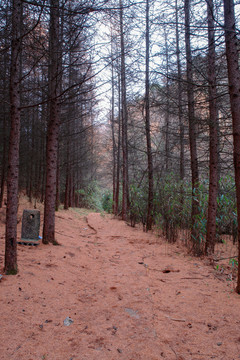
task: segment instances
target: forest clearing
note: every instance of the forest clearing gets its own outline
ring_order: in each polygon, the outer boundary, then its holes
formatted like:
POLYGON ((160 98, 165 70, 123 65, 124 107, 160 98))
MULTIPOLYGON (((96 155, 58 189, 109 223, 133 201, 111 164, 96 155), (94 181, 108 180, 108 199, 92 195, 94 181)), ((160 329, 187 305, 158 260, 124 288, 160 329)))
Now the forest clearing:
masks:
MULTIPOLYGON (((14 276, 4 276, 0 283, 1 332, 0 350, 1 360, 120 360, 204 360, 208 359, 227 360, 236 360, 240 358, 239 315, 240 310, 239 295, 233 290, 236 285, 235 277, 231 278, 232 270, 228 260, 212 264, 208 258, 195 258, 188 254, 180 239, 174 244, 169 244, 162 238, 151 232, 143 232, 141 228, 132 228, 124 222, 102 213, 92 213, 86 209, 59 210, 56 214, 56 237, 61 246, 41 244, 37 246, 18 245, 18 257, 19 273, 14 276)), ((234 256, 236 249, 230 242, 216 245, 215 256, 219 258, 234 256)), ((3 268, 4 250, 4 224, 1 216, 0 233, 1 240, 0 265, 3 268)), ((32 206, 26 198, 21 198, 19 209, 19 221, 23 210, 32 206)), ((21 221, 18 223, 18 240, 20 235, 21 221)), ((40 209, 42 214, 43 205, 38 204, 40 209)))

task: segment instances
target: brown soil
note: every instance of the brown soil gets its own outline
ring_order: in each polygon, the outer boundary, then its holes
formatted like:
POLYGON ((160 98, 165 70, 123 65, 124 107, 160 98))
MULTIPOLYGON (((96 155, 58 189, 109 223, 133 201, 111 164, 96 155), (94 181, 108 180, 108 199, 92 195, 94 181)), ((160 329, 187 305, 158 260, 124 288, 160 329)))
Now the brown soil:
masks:
MULTIPOLYGON (((233 291, 235 284, 228 262, 221 261, 217 270, 209 264, 209 260, 190 257, 181 244, 169 245, 162 239, 151 233, 143 233, 140 229, 132 228, 123 222, 97 213, 86 213, 72 209, 68 211, 59 211, 56 215, 56 225, 57 239, 62 246, 45 245, 41 244, 37 247, 18 245, 18 261, 19 273, 15 276, 4 276, 0 284, 0 360, 7 360, 153 360, 203 360, 210 359, 235 360, 240 359, 240 297, 233 291), (68 317, 74 321, 68 326, 64 325, 64 320, 68 317)), ((0 232, 0 266, 3 266, 4 254, 4 225, 1 221, 0 232)), ((234 247, 224 244, 217 248, 217 254, 223 257, 227 250, 233 255, 234 247)), ((19 207, 19 212, 30 206, 26 201, 19 207)), ((19 221, 19 236, 21 226, 19 221)))

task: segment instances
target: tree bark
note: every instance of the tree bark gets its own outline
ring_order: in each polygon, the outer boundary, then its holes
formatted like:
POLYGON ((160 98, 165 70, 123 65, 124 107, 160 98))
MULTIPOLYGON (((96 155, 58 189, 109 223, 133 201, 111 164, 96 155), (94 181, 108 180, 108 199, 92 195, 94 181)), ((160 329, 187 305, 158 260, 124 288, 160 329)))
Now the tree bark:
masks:
POLYGON ((166 173, 168 173, 169 169, 169 154, 170 156, 169 147, 169 109, 170 111, 169 102, 170 95, 169 92, 169 61, 168 48, 167 37, 167 33, 168 32, 164 31, 165 42, 166 60, 166 98, 165 117, 165 165, 166 173))
POLYGON ((210 120, 209 118, 210 140, 210 158, 209 165, 210 169, 209 180, 209 189, 208 210, 207 229, 205 249, 205 253, 209 255, 214 253, 214 249, 216 238, 216 225, 217 207, 218 185, 218 121, 217 117, 216 88, 216 84, 215 41, 215 37, 213 11, 213 0, 208 0, 207 5, 208 27, 208 44, 209 48, 208 53, 208 72, 209 94, 209 112, 210 120))
POLYGON ((191 50, 190 37, 190 0, 184 0, 185 22, 185 43, 186 49, 187 71, 187 87, 188 109, 189 132, 190 150, 191 162, 192 184, 192 208, 191 219, 192 223, 191 228, 191 236, 193 244, 193 251, 195 255, 201 255, 201 246, 200 241, 199 232, 197 228, 197 223, 196 218, 199 213, 198 202, 199 181, 198 162, 197 154, 196 131, 196 125, 194 103, 193 71, 191 50))
MULTIPOLYGON (((176 21, 176 49, 177 63, 178 85, 178 117, 179 121, 180 141, 180 180, 184 180, 185 173, 184 156, 184 131, 183 114, 183 110, 182 89, 182 74, 180 57, 179 36, 179 30, 178 9, 178 0, 175 1, 176 21)), ((183 199, 181 195, 181 203, 183 203, 183 199)))
MULTIPOLYGON (((2 156, 1 160, 2 162, 1 173, 1 177, 0 200, 0 208, 2 208, 5 189, 6 178, 7 172, 7 163, 8 145, 8 141, 7 130, 9 127, 8 121, 9 123, 8 117, 9 107, 6 105, 9 101, 9 73, 8 69, 9 63, 8 59, 9 53, 7 52, 2 56, 4 65, 3 70, 2 88, 3 96, 3 101, 1 105, 2 109, 3 119, 3 131, 2 135, 3 143, 2 156)), ((7 7, 5 10, 4 18, 5 16, 6 23, 9 22, 10 18, 9 8, 7 7)), ((4 45, 7 49, 9 45, 9 40, 6 36, 4 45)))
POLYGON ((119 199, 120 179, 120 165, 121 145, 121 115, 120 117, 121 111, 121 105, 120 107, 121 101, 121 91, 120 74, 118 74, 118 101, 119 105, 118 114, 118 136, 117 155, 117 161, 116 168, 117 166, 116 173, 116 187, 115 206, 115 210, 114 214, 117 216, 118 215, 119 203, 119 199))
POLYGON ((111 45, 111 83, 112 89, 111 108, 110 123, 111 123, 112 143, 112 149, 113 167, 113 171, 112 186, 113 198, 112 196, 113 201, 112 208, 113 213, 115 214, 116 204, 116 143, 115 136, 114 117, 114 107, 115 103, 114 82, 114 69, 112 49, 112 42, 111 45))
POLYGON ((6 274, 17 274, 17 221, 18 199, 19 160, 20 127, 20 60, 21 39, 20 35, 21 23, 21 16, 22 0, 12 0, 12 32, 11 55, 10 80, 10 112, 11 126, 9 142, 8 167, 7 186, 7 198, 6 221, 5 246, 5 264, 4 269, 6 274))
POLYGON ((236 185, 237 207, 238 231, 238 276, 236 292, 240 294, 240 184, 240 116, 240 77, 238 49, 238 40, 236 35, 235 20, 234 8, 234 4, 233 0, 224 0, 225 35, 226 50, 228 73, 229 90, 232 118, 233 137, 234 151, 234 158, 235 180, 236 185))
POLYGON ((69 144, 69 137, 70 135, 69 130, 70 132, 69 125, 70 127, 69 122, 68 120, 67 127, 67 148, 66 169, 66 173, 65 186, 64 203, 64 209, 67 210, 69 209, 69 204, 70 182, 70 160, 69 151, 70 153, 69 144))
POLYGON ((59 94, 60 80, 60 59, 59 28, 59 0, 50 0, 50 32, 49 47, 50 51, 49 58, 50 63, 49 66, 49 91, 50 111, 48 125, 47 136, 46 159, 46 181, 45 196, 44 213, 43 236, 43 244, 55 243, 55 212, 56 190, 57 163, 58 145, 58 139, 60 122, 58 98, 59 94))
POLYGON ((28 194, 29 202, 32 203, 32 199, 34 186, 33 181, 34 183, 34 162, 36 162, 36 159, 34 159, 35 138, 35 127, 34 120, 35 122, 34 116, 35 118, 35 113, 34 108, 33 111, 29 114, 31 114, 31 130, 30 128, 31 135, 31 139, 30 154, 31 154, 29 166, 30 173, 29 174, 29 192, 28 194))
POLYGON ((58 143, 57 156, 57 163, 56 180, 56 193, 55 206, 55 210, 57 211, 59 210, 60 202, 60 171, 59 154, 59 145, 58 143))
POLYGON ((127 101, 126 96, 126 81, 125 58, 125 46, 124 41, 123 18, 123 9, 122 0, 120 0, 119 7, 120 5, 120 31, 121 53, 121 94, 122 116, 122 154, 123 152, 122 160, 123 176, 122 199, 122 219, 125 220, 127 219, 128 205, 128 136, 127 132, 128 124, 127 101))
POLYGON ((180 186, 180 205, 181 209, 179 210, 182 210, 184 202, 184 195, 183 182, 185 174, 185 166, 184 159, 185 161, 184 150, 184 132, 185 134, 184 125, 183 111, 182 84, 182 73, 180 56, 179 35, 179 25, 178 4, 178 0, 175 0, 175 7, 176 29, 176 53, 177 61, 178 91, 178 116, 179 126, 180 148, 180 154, 179 164, 181 185, 180 186))
POLYGON ((6 167, 7 141, 7 135, 6 133, 7 129, 7 125, 5 109, 5 104, 3 104, 4 108, 3 113, 3 143, 2 160, 1 179, 0 199, 0 208, 2 208, 3 202, 4 192, 6 176, 6 167))
POLYGON ((147 148, 148 170, 148 207, 146 227, 147 231, 152 229, 153 217, 153 169, 152 152, 151 141, 150 118, 150 112, 149 89, 149 0, 146 0, 146 39, 145 37, 146 43, 146 57, 145 62, 146 60, 145 69, 145 126, 146 136, 147 148))

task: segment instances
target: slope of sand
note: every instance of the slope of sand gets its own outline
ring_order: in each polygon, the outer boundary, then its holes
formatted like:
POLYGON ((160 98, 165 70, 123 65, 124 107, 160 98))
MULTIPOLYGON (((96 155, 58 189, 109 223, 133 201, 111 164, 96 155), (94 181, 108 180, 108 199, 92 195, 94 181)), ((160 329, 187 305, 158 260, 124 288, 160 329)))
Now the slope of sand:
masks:
MULTIPOLYGON (((206 262, 183 253, 177 245, 168 245, 161 239, 152 234, 143 232, 109 216, 93 213, 83 216, 74 209, 56 213, 56 223, 57 239, 62 246, 45 245, 41 244, 37 247, 18 245, 18 259, 19 273, 15 276, 4 276, 0 284, 0 360, 7 360, 140 360, 203 360, 210 359, 235 360, 240 359, 240 296, 233 292, 234 281, 229 281, 206 262), (67 318, 71 318, 69 327, 63 324, 67 318)), ((0 266, 3 267, 4 249, 4 224, 1 222, 0 266)), ((21 224, 19 222, 19 236, 21 224)))

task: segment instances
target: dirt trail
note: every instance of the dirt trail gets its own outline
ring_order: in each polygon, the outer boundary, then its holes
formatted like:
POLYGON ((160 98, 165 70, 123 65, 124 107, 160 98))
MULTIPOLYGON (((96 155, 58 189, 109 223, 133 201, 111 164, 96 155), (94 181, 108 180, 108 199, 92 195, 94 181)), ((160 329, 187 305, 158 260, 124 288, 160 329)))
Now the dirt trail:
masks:
MULTIPOLYGON (((0 327, 0 360, 113 360, 117 359, 128 360, 203 360, 210 359, 235 360, 240 359, 240 297, 231 290, 231 286, 215 277, 214 269, 204 264, 201 260, 182 254, 177 246, 168 245, 154 235, 128 226, 124 223, 108 216, 92 213, 85 218, 73 210, 57 212, 57 239, 62 246, 42 245, 34 247, 18 245, 19 272, 17 276, 4 277, 0 284, 0 302, 1 310, 0 327), (64 321, 68 316, 74 321, 68 326, 64 326, 64 321)), ((0 262, 2 267, 3 257, 3 239, 1 242, 0 262)), ((4 228, 0 226, 0 235, 2 240, 4 228)))

